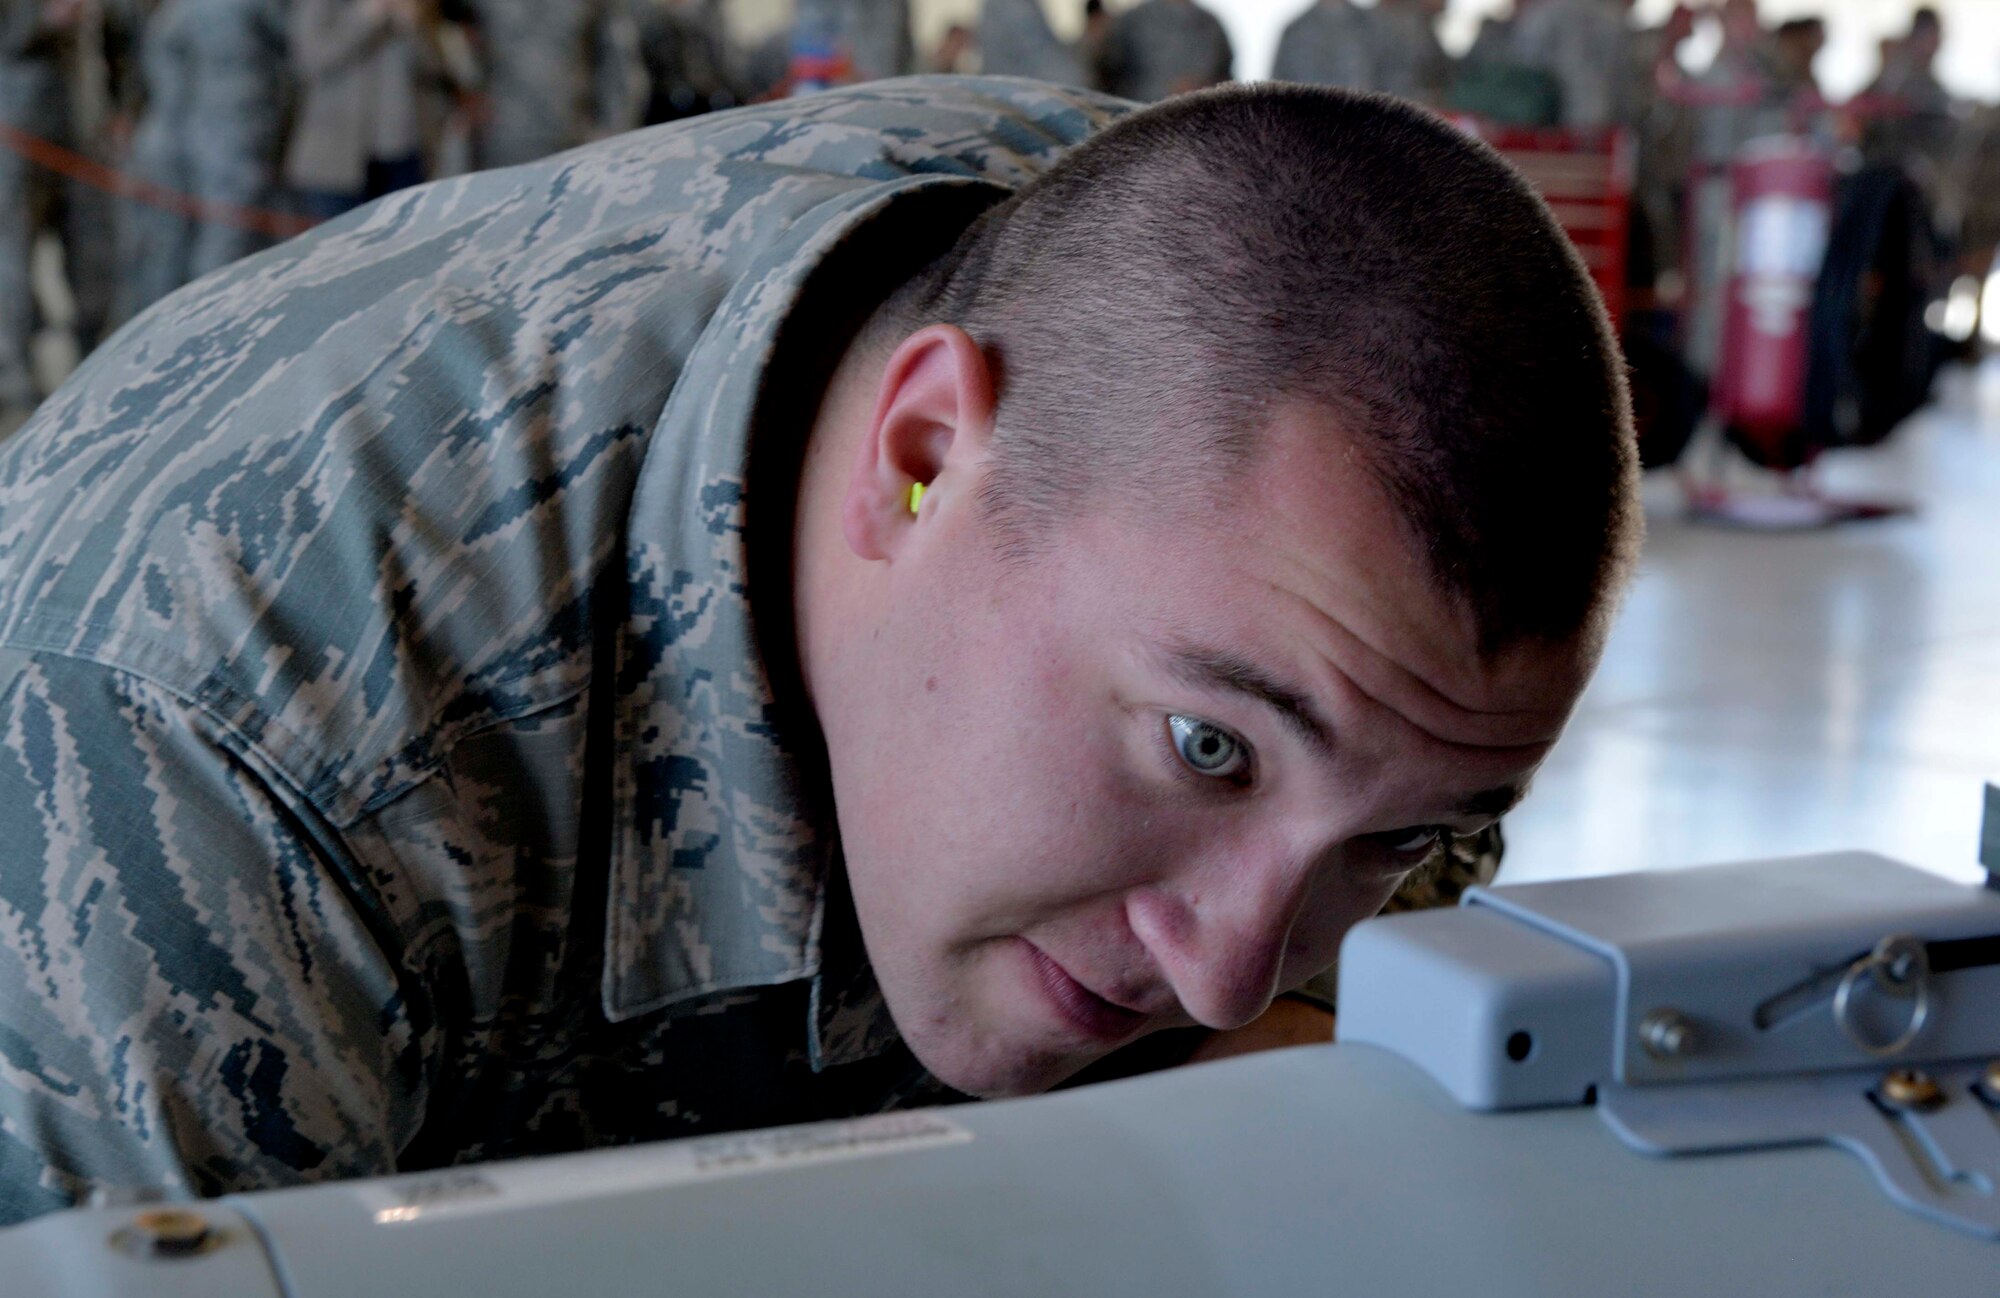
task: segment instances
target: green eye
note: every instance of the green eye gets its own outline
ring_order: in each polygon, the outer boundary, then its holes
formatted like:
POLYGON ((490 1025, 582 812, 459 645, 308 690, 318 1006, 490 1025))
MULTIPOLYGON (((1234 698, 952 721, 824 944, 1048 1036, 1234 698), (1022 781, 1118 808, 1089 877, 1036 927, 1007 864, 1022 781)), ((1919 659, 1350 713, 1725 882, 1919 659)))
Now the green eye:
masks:
POLYGON ((1167 720, 1174 748, 1180 759, 1188 768, 1203 776, 1226 779, 1240 776, 1248 769, 1250 753, 1247 744, 1228 730, 1201 719, 1182 715, 1170 715, 1167 720))

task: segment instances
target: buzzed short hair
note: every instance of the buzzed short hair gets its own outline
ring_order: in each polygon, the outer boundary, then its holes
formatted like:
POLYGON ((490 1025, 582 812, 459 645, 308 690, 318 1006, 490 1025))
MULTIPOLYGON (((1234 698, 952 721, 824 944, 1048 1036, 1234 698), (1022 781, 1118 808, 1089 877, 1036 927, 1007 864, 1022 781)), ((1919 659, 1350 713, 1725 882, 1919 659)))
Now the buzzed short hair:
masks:
POLYGON ((985 348, 1001 376, 993 468, 985 500, 1006 544, 1026 554, 1075 510, 1111 499, 1156 506, 1171 492, 1236 484, 1253 465, 1274 411, 1292 402, 1333 411, 1352 450, 1386 491, 1439 587, 1471 610, 1484 654, 1527 639, 1561 642, 1600 631, 1638 543, 1637 458, 1621 352, 1586 270, 1545 205, 1495 152, 1435 116, 1390 97, 1272 84, 1183 96, 1118 122, 980 220, 891 307, 900 319, 957 323, 985 348))

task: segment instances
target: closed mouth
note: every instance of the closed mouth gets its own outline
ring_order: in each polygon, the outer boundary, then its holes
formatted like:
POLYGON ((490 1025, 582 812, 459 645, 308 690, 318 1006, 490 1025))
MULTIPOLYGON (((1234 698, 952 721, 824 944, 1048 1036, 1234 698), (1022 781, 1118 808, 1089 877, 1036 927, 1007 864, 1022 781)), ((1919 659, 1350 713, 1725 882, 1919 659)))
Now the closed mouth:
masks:
POLYGON ((1130 1036, 1146 1022, 1146 1015, 1113 1002, 1087 988, 1032 942, 1022 939, 1028 949, 1035 971, 1050 1002, 1063 1018, 1089 1036, 1108 1041, 1130 1036))

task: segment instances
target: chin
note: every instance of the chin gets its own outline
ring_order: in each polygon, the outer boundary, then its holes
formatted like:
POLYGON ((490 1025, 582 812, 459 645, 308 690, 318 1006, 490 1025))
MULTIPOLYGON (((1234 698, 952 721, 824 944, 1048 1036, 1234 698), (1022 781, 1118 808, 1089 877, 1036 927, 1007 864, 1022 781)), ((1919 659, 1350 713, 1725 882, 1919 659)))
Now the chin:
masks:
POLYGON ((1007 1045, 994 1039, 949 1039, 949 1034, 939 1033, 922 1040, 906 1035, 906 1043, 921 1064, 940 1081, 955 1090, 980 1099, 1002 1099, 1044 1093, 1094 1062, 1091 1058, 1062 1056, 1007 1045))

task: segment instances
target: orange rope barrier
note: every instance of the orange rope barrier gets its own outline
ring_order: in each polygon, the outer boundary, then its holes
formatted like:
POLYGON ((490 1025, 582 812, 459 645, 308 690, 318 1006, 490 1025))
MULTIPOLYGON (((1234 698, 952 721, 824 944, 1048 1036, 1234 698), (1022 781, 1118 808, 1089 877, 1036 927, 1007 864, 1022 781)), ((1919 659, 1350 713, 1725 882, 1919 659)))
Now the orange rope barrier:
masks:
POLYGON ((205 200, 120 172, 79 153, 1 122, 0 145, 45 169, 100 190, 197 221, 220 224, 282 240, 311 228, 315 222, 294 214, 205 200))

